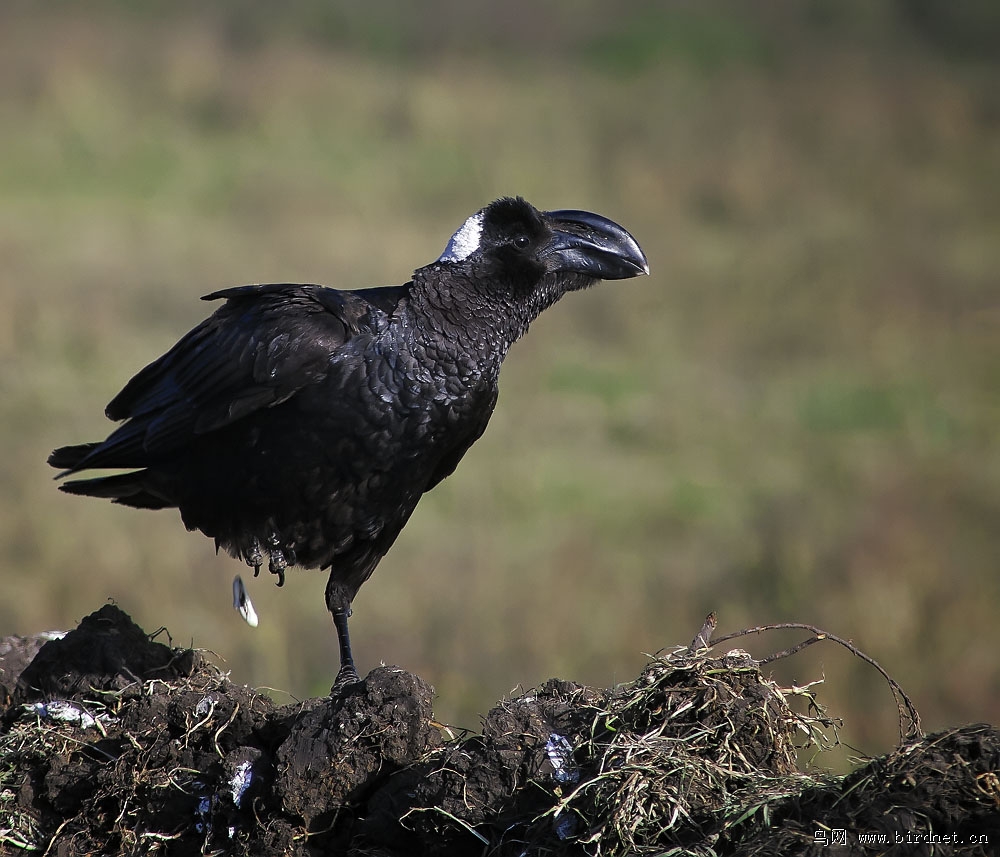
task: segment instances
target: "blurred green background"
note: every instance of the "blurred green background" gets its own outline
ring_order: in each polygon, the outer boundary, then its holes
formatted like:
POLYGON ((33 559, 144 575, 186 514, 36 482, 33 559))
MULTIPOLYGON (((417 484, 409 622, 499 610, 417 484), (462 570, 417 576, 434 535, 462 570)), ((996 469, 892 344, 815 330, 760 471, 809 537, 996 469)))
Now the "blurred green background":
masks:
MULTIPOLYGON (((351 287, 404 282, 413 268, 435 258, 464 217, 499 195, 522 194, 541 208, 590 208, 625 223, 647 251, 653 276, 574 294, 542 317, 508 358, 496 417, 455 475, 427 497, 356 603, 352 629, 360 670, 395 662, 434 684, 439 719, 470 728, 498 696, 555 676, 603 686, 635 676, 648 652, 691 640, 709 609, 720 611, 720 632, 772 621, 810 621, 855 641, 902 682, 932 728, 979 720, 1000 722, 1000 192, 1000 17, 995 3, 743 2, 342 2, 137 4, 71 1, 0 6, 0 581, 0 634, 68 627, 112 597, 144 627, 222 654, 234 680, 303 696, 326 693, 336 668, 335 637, 323 603, 324 573, 296 572, 282 591, 263 578, 250 584, 262 625, 252 632, 230 607, 232 576, 246 570, 167 512, 141 512, 59 494, 44 459, 54 446, 105 437, 104 406, 130 376, 210 311, 197 297, 230 284, 291 280, 351 287)), ((827 677, 820 697, 847 722, 844 738, 869 753, 887 749, 897 737, 893 701, 874 673, 834 647, 817 646, 776 670, 788 682, 827 677)), ((792 644, 796 635, 747 642, 757 655, 792 644)))

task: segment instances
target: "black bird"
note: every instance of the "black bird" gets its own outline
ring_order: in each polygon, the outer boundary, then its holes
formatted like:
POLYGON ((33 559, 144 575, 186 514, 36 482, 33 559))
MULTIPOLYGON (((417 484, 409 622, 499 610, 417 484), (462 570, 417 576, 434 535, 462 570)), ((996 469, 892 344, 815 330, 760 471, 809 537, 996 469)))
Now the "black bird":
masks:
POLYGON ((334 689, 358 680, 347 631, 352 599, 396 539, 423 494, 453 472, 463 455, 484 431, 496 404, 501 361, 533 319, 567 292, 587 287, 600 279, 622 279, 648 273, 647 259, 627 230, 600 215, 576 210, 541 212, 519 197, 494 201, 463 223, 437 261, 416 270, 406 285, 344 291, 313 285, 275 284, 229 288, 204 297, 226 302, 161 357, 140 371, 106 407, 107 418, 124 422, 105 441, 57 448, 48 460, 66 475, 93 468, 130 469, 126 473, 66 482, 60 489, 139 508, 178 508, 188 530, 198 529, 258 572, 265 555, 280 587, 290 564, 331 569, 325 597, 338 633, 341 663, 334 689))

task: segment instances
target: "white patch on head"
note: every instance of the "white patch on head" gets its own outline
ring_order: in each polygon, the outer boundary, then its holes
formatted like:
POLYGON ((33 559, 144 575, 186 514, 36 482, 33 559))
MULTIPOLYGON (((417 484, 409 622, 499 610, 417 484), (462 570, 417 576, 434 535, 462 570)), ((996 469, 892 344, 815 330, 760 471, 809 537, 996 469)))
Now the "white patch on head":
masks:
POLYGON ((453 235, 439 261, 450 262, 456 262, 465 260, 479 248, 484 215, 481 211, 468 218, 460 229, 453 235))

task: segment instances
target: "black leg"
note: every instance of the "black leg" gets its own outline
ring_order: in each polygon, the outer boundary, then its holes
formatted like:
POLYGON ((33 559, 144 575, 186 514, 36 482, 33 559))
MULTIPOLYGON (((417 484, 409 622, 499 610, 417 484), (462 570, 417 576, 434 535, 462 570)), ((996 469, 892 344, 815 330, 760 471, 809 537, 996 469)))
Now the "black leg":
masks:
POLYGON ((333 618, 337 633, 340 652, 340 668, 331 691, 331 695, 338 693, 347 686, 360 681, 359 677, 354 664, 348 630, 348 618, 350 611, 345 612, 333 612, 333 618))
POLYGON ((348 628, 348 620, 351 614, 351 603, 354 592, 345 587, 335 578, 336 572, 332 570, 326 589, 326 604, 332 615, 337 633, 340 657, 340 668, 330 694, 335 695, 349 685, 360 681, 353 659, 348 628))

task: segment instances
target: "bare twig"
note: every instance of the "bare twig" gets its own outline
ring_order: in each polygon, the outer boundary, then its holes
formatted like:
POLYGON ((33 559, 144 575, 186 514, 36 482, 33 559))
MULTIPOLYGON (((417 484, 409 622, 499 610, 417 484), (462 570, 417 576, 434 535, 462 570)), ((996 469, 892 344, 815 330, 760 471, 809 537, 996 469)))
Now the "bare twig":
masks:
POLYGON ((857 647, 850 641, 806 623, 787 622, 763 625, 727 634, 711 640, 710 645, 714 647, 722 643, 748 635, 778 630, 804 630, 810 632, 813 636, 788 649, 770 655, 758 661, 761 666, 792 655, 813 644, 825 640, 829 640, 845 648, 852 654, 871 666, 884 678, 891 690, 897 705, 901 739, 906 740, 914 738, 921 734, 920 718, 915 706, 900 686, 879 663, 857 647))

